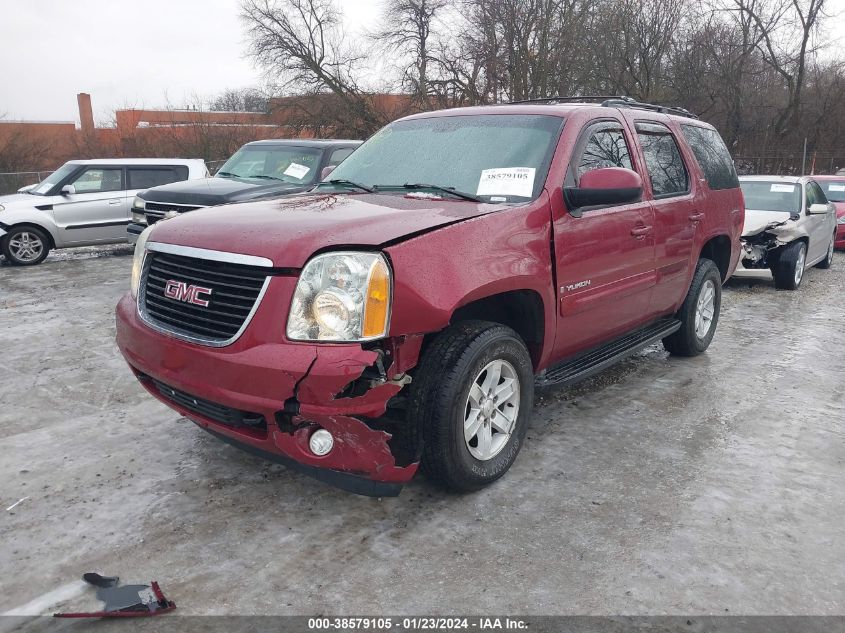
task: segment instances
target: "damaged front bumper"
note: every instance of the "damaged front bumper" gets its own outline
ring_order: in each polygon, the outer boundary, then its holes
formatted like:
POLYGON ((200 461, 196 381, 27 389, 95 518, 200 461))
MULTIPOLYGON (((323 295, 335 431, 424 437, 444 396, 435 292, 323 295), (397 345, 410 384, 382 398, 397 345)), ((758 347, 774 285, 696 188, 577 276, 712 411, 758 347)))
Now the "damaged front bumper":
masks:
POLYGON ((744 235, 741 238, 741 253, 740 260, 736 273, 748 271, 770 270, 776 262, 780 249, 794 241, 807 235, 799 228, 795 220, 791 219, 786 221, 770 223, 766 226, 744 235))
POLYGON ((223 349, 190 344, 150 329, 138 318, 135 300, 126 295, 116 307, 117 344, 136 376, 151 394, 220 439, 350 491, 371 496, 395 496, 418 469, 419 450, 407 441, 404 419, 396 420, 386 414, 387 404, 409 380, 405 372, 416 364, 422 339, 418 337, 386 340, 380 349, 363 349, 360 344, 323 345, 255 340, 245 336, 223 349), (325 456, 314 455, 309 448, 310 435, 320 427, 330 432, 335 443, 325 456))

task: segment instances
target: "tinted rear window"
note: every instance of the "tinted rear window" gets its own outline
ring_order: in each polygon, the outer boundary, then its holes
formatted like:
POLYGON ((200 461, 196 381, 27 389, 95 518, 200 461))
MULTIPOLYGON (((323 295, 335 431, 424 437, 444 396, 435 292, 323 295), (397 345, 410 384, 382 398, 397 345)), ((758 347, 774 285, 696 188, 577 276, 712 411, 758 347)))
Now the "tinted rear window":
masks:
POLYGON ((129 183, 127 188, 131 190, 138 189, 146 189, 160 185, 186 180, 188 176, 188 168, 185 166, 174 166, 172 167, 130 167, 128 170, 129 183))
POLYGON ((734 188, 739 185, 738 179, 732 159, 721 137, 715 130, 691 125, 681 125, 682 131, 694 154, 698 163, 704 174, 710 189, 715 190, 734 188))

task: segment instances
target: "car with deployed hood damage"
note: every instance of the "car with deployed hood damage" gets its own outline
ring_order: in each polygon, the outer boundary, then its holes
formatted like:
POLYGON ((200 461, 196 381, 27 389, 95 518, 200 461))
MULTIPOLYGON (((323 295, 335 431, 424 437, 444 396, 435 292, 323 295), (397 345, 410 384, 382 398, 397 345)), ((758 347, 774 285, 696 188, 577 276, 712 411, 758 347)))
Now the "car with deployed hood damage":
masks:
POLYGON ((741 176, 740 181, 746 209, 742 238, 743 256, 737 271, 738 276, 764 271, 771 272, 776 288, 794 290, 799 287, 806 269, 813 266, 825 269, 832 265, 837 229, 835 211, 815 177, 761 176, 741 176))
POLYGON ((422 464, 428 476, 449 490, 471 491, 491 483, 508 471, 524 443, 536 389, 570 385, 656 341, 672 354, 691 357, 708 349, 718 323, 722 285, 738 264, 743 202, 731 157, 716 130, 687 111, 615 97, 592 102, 558 97, 538 102, 426 112, 398 120, 376 133, 310 193, 200 210, 148 227, 136 244, 130 289, 116 307, 117 344, 132 371, 149 393, 223 441, 357 493, 394 496, 422 464))

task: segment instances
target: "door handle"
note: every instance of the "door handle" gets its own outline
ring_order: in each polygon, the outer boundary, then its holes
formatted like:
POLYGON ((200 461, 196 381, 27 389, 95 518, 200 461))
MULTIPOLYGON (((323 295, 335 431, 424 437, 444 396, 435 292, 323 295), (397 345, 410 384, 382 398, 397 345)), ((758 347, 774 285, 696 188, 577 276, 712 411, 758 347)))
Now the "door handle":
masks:
POLYGON ((117 205, 121 204, 121 199, 110 199, 108 202, 109 205, 117 205))
POLYGON ((688 219, 692 222, 698 222, 704 219, 704 214, 700 212, 692 212, 688 217, 688 219))
POLYGON ((631 229, 630 233, 637 239, 644 239, 647 235, 651 233, 652 227, 650 226, 640 226, 631 229))

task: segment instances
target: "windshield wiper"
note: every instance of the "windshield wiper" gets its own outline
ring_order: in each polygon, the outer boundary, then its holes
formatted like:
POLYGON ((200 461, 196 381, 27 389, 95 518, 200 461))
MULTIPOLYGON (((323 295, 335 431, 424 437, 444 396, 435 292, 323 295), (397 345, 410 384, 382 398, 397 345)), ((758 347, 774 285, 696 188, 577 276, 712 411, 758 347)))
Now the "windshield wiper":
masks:
POLYGON ((348 188, 352 188, 362 190, 371 193, 375 193, 375 189, 346 179, 332 179, 328 181, 330 184, 344 186, 348 188))
POLYGON ((284 182, 284 179, 272 176, 260 174, 261 175, 249 175, 245 176, 246 178, 263 179, 270 179, 284 182))
POLYGON ((225 171, 218 171, 216 175, 218 176, 229 177, 241 178, 242 177, 234 173, 225 171))
POLYGON ((406 189, 430 189, 441 192, 446 193, 465 200, 477 202, 482 202, 482 199, 476 196, 464 192, 458 191, 453 187, 449 187, 424 183, 406 183, 401 186, 406 189))

